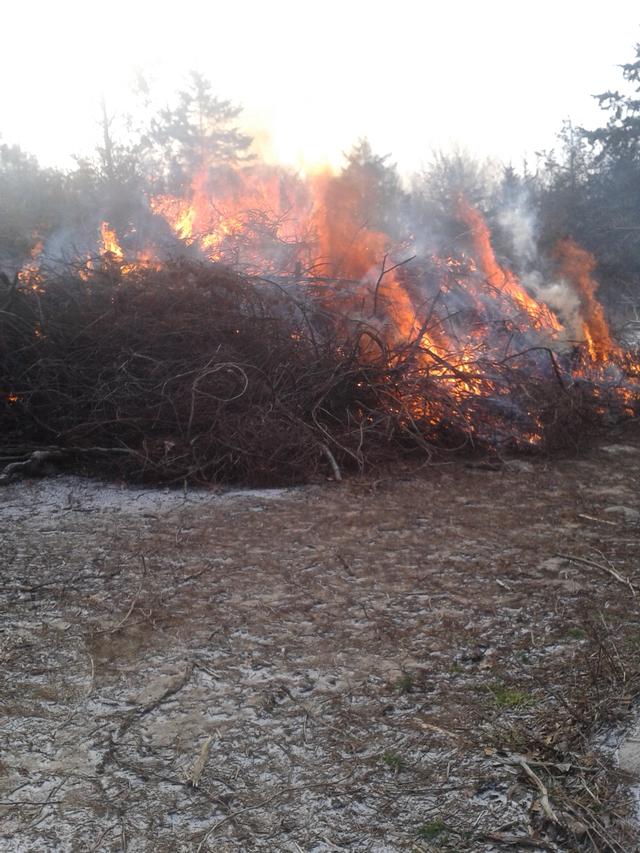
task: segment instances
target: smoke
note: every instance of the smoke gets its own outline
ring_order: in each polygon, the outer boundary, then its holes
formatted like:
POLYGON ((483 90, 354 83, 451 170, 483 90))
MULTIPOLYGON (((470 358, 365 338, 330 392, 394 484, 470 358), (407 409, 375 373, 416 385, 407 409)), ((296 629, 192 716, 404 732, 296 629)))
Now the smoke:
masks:
POLYGON ((583 336, 582 331, 582 301, 575 287, 564 277, 559 277, 547 258, 540 255, 538 244, 538 228, 537 217, 528 193, 521 191, 500 209, 497 217, 499 225, 510 244, 511 252, 514 262, 522 270, 521 279, 523 286, 539 301, 544 303, 557 314, 563 325, 569 338, 581 340, 583 336))
POLYGON ((573 288, 563 279, 548 281, 539 270, 532 270, 522 276, 522 283, 536 299, 545 303, 558 315, 569 336, 574 339, 581 339, 581 305, 579 296, 573 288))
POLYGON ((529 266, 536 260, 538 252, 537 247, 537 227, 536 216, 531 206, 527 192, 521 192, 498 212, 498 223, 510 242, 514 258, 521 266, 529 266))

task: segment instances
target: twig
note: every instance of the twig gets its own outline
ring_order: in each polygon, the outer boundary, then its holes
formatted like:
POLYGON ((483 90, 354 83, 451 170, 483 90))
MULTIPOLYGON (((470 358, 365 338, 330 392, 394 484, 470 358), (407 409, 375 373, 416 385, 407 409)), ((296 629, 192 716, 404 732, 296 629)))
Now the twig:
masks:
POLYGON ((550 845, 539 839, 535 839, 521 835, 509 835, 502 833, 485 832, 475 837, 479 840, 484 839, 519 848, 524 847, 529 847, 537 850, 541 849, 555 852, 559 848, 550 845))
POLYGON ((373 311, 373 316, 376 317, 377 315, 379 291, 383 278, 389 273, 415 259, 416 254, 386 269, 386 261, 388 256, 386 253, 382 262, 382 268, 374 288, 373 311))
POLYGON ((185 778, 186 783, 193 787, 198 787, 199 781, 207 762, 213 737, 208 735, 201 748, 199 754, 185 778))
POLYGON ((323 453, 329 462, 333 472, 334 478, 337 482, 342 482, 342 476, 338 465, 334 456, 329 448, 325 443, 320 443, 320 448, 323 453))
POLYGON ((108 827, 101 833, 96 842, 90 849, 90 853, 95 853, 93 852, 100 849, 100 846, 104 838, 115 829, 118 829, 119 824, 115 823, 108 827))
POLYGON ((588 559, 561 553, 557 553, 556 556, 560 558, 587 565, 601 570, 608 574, 618 582, 628 587, 635 598, 636 595, 636 591, 630 580, 612 567, 608 567, 600 563, 588 559))
POLYGON ((561 823, 552 808, 549 799, 548 791, 544 784, 538 775, 534 772, 526 761, 522 756, 514 757, 514 762, 522 767, 527 776, 534 782, 541 794, 540 801, 541 806, 547 818, 556 824, 561 823))
POLYGON ((592 521, 597 523, 609 525, 613 526, 617 526, 618 523, 614 521, 602 519, 585 514, 578 513, 577 517, 585 520, 592 521))
POLYGON ((142 583, 138 588, 125 615, 109 632, 113 634, 121 628, 128 619, 132 612, 138 600, 138 598, 142 590, 142 583))
POLYGON ((306 785, 293 786, 281 789, 268 798, 263 800, 256 804, 242 808, 226 816, 220 820, 210 828, 196 849, 196 853, 200 853, 210 836, 223 825, 244 813, 257 810, 269 804, 275 800, 289 793, 300 790, 308 790, 319 787, 334 787, 348 780, 353 775, 353 771, 346 776, 340 779, 329 782, 325 781, 306 785))

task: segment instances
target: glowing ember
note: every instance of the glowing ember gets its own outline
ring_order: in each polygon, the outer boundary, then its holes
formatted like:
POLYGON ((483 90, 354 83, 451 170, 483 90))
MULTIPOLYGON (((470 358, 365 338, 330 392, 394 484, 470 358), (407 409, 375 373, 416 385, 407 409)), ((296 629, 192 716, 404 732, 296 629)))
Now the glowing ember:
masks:
POLYGON ((28 287, 37 292, 41 290, 43 280, 40 271, 40 264, 39 260, 44 248, 44 244, 42 240, 37 240, 30 253, 30 261, 26 263, 18 273, 17 277, 22 286, 28 287))

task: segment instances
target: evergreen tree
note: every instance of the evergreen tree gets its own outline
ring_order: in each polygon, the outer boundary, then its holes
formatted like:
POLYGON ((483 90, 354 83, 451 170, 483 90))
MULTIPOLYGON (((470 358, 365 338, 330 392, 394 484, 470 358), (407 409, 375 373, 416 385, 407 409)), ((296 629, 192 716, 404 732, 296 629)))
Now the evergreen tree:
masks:
POLYGON ((353 208, 352 220, 369 229, 393 236, 397 229, 399 210, 403 195, 399 176, 395 165, 389 162, 390 155, 379 155, 375 154, 367 138, 361 138, 346 156, 346 163, 338 180, 341 196, 348 201, 353 208))
POLYGON ((157 118, 152 121, 147 140, 156 154, 157 164, 170 189, 177 191, 183 190, 199 171, 226 164, 232 164, 247 158, 252 139, 237 128, 236 121, 242 110, 227 100, 220 99, 213 94, 211 85, 200 73, 192 72, 189 87, 178 94, 178 102, 175 107, 162 110, 157 118))
POLYGON ((584 130, 584 136, 589 143, 597 149, 599 158, 608 161, 640 162, 640 43, 635 47, 636 53, 635 61, 621 66, 624 80, 632 89, 631 93, 623 94, 618 91, 608 91, 596 96, 601 108, 610 113, 609 120, 605 126, 592 131, 584 130))

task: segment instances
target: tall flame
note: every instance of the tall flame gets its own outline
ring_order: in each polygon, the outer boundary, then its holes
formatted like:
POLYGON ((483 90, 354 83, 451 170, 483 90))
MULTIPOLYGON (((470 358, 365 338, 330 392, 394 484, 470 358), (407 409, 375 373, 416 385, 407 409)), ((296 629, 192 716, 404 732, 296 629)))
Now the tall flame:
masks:
POLYGON ((526 313, 532 326, 537 330, 555 333, 562 331, 562 325, 554 313, 545 305, 538 302, 526 292, 512 271, 498 263, 491 241, 491 235, 487 224, 479 211, 470 205, 464 197, 458 199, 458 215, 469 228, 477 262, 489 285, 509 297, 518 309, 526 313))
POLYGON ((593 361, 603 361, 621 351, 613 342, 603 308, 596 296, 598 284, 593 276, 597 263, 593 255, 581 247, 572 238, 564 238, 556 244, 554 254, 559 263, 559 274, 572 285, 579 297, 582 320, 582 330, 590 356, 593 361))

